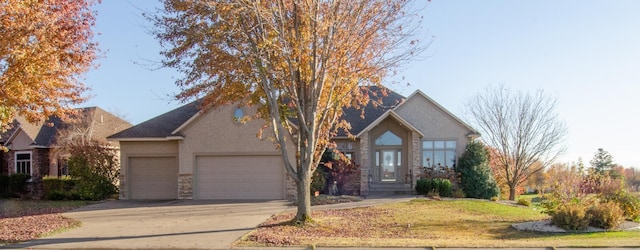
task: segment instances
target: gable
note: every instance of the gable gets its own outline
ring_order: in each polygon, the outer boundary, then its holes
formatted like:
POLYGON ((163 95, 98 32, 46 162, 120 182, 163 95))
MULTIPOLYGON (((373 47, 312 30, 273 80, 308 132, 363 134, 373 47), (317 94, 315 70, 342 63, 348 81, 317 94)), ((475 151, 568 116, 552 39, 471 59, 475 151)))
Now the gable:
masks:
POLYGON ((34 142, 25 131, 21 129, 17 129, 11 138, 11 140, 7 142, 8 145, 11 150, 31 150, 31 146, 32 146, 34 142))
MULTIPOLYGON (((343 110, 344 112, 341 118, 349 122, 351 126, 350 133, 354 135, 358 135, 365 131, 374 123, 388 111, 397 107, 403 103, 405 99, 405 97, 389 89, 372 86, 362 88, 367 88, 368 94, 370 97, 370 101, 363 109, 347 108, 343 110), (382 94, 386 90, 386 95, 382 94)), ((346 137, 347 133, 341 129, 338 132, 337 137, 346 137)))
POLYGON ((412 94, 405 102, 394 111, 396 112, 416 128, 423 133, 426 138, 439 138, 478 135, 477 131, 445 109, 420 91, 416 91, 416 93, 412 94))
POLYGON ((177 129, 186 123, 192 118, 199 113, 199 102, 196 101, 182 106, 163 114, 150 119, 134 126, 112 135, 106 138, 113 140, 133 140, 140 139, 147 140, 152 139, 161 140, 165 140, 170 137, 175 136, 181 136, 174 133, 177 129))
POLYGON ((252 152, 272 152, 276 151, 275 144, 268 138, 272 135, 271 128, 266 128, 261 138, 257 137, 260 129, 266 123, 261 119, 256 119, 243 122, 234 121, 234 113, 239 107, 245 115, 250 116, 255 115, 257 111, 257 107, 240 107, 236 105, 226 105, 214 109, 210 109, 195 116, 174 132, 184 136, 181 150, 192 152, 217 152, 224 153, 241 152, 245 153, 252 152))

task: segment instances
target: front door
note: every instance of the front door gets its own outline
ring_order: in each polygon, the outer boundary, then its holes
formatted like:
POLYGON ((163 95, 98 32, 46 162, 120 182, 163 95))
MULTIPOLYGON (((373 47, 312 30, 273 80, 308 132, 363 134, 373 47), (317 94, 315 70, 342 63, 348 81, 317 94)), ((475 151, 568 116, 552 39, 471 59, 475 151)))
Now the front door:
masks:
POLYGON ((381 179, 382 182, 393 182, 397 181, 399 168, 401 165, 401 151, 397 149, 381 149, 378 154, 380 158, 378 162, 380 162, 382 166, 379 166, 381 179))
POLYGON ((389 183, 392 182, 398 182, 400 179, 402 167, 402 161, 403 139, 390 131, 385 132, 374 140, 375 160, 375 167, 373 175, 375 182, 389 183))

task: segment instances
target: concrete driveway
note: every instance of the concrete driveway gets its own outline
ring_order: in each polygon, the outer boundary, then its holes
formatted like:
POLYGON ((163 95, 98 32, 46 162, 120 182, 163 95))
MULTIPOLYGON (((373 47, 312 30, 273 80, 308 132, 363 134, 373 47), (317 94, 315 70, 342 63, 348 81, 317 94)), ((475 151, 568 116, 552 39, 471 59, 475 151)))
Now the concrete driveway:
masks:
POLYGON ((177 201, 110 201, 89 206, 66 213, 63 215, 82 222, 82 226, 52 236, 14 245, 7 245, 1 248, 73 249, 84 248, 157 249, 163 248, 214 249, 229 249, 234 241, 251 230, 271 216, 285 210, 291 203, 286 201, 255 201, 237 202, 179 200, 177 201))

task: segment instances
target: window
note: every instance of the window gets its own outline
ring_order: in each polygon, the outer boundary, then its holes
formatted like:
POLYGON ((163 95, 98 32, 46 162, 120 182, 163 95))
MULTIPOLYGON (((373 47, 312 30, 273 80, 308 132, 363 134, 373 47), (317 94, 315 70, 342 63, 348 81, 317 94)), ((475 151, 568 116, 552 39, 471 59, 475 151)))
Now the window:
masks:
POLYGON ((402 139, 396 135, 389 131, 387 131, 375 140, 375 145, 382 146, 397 146, 402 145, 402 139))
POLYGON ((19 173, 31 175, 31 152, 16 152, 15 157, 15 159, 16 173, 19 173))
POLYGON ((243 119, 245 115, 244 114, 244 110, 243 112, 242 108, 238 107, 239 108, 236 108, 233 114, 233 120, 236 122, 241 122, 243 119))
POLYGON ((426 140, 422 142, 423 154, 423 167, 442 167, 455 168, 456 162, 456 141, 432 140, 426 140))

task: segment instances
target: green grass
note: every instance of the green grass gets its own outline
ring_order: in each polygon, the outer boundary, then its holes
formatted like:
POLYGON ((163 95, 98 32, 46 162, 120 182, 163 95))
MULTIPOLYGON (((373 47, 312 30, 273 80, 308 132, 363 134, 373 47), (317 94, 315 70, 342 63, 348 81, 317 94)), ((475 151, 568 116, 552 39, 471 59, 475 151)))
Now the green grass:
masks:
POLYGON ((510 226, 515 223, 545 219, 548 217, 533 207, 523 207, 506 205, 494 202, 468 199, 438 201, 418 199, 413 201, 366 208, 318 211, 311 213, 317 225, 303 228, 280 224, 294 217, 292 213, 277 215, 237 243, 238 246, 266 246, 277 245, 314 246, 369 247, 476 247, 594 247, 617 246, 640 246, 640 231, 626 232, 551 234, 517 231, 510 226))

